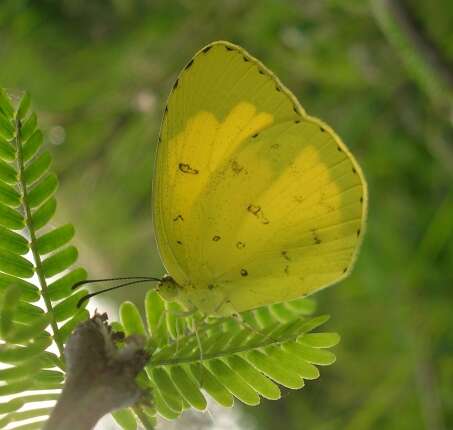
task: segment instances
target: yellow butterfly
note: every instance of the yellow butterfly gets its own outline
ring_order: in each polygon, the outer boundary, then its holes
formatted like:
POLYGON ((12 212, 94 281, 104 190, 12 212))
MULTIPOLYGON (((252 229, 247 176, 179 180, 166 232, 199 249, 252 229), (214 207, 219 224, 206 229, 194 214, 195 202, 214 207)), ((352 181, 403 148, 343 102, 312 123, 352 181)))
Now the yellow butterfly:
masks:
POLYGON ((367 212, 367 186, 360 167, 344 144, 331 128, 320 120, 308 115, 294 96, 269 69, 239 46, 223 41, 215 41, 199 51, 181 72, 170 94, 162 123, 155 166, 153 208, 154 225, 159 251, 169 276, 163 278, 159 290, 165 299, 173 299, 189 309, 197 309, 207 315, 225 316, 262 306, 303 297, 339 281, 350 273, 363 236, 367 212))

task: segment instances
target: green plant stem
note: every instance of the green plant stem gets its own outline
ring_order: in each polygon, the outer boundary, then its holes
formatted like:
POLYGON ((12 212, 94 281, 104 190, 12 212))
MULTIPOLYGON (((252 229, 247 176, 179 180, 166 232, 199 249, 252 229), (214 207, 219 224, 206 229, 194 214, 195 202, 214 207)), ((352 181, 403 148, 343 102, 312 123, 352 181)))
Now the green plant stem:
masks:
POLYGON ((453 104, 453 73, 429 41, 422 37, 413 23, 409 11, 405 6, 404 2, 393 0, 372 0, 371 3, 375 18, 383 33, 402 60, 411 76, 419 86, 431 99, 441 114, 450 115, 453 104))
POLYGON ((48 295, 48 286, 43 271, 41 258, 37 249, 37 244, 36 235, 33 227, 31 210, 28 204, 28 190, 24 175, 24 166, 21 137, 21 123, 19 119, 15 119, 17 157, 17 161, 19 176, 19 182, 23 198, 23 206, 25 213, 25 222, 30 235, 30 247, 36 266, 36 271, 47 312, 50 318, 50 323, 53 334, 53 338, 57 346, 61 360, 64 358, 64 347, 58 335, 59 329, 54 316, 53 307, 50 299, 48 295))
POLYGON ((401 324, 406 329, 412 361, 412 370, 415 382, 417 396, 420 402, 424 427, 428 430, 443 430, 447 428, 440 392, 438 372, 436 368, 432 354, 431 338, 420 318, 423 313, 423 304, 416 291, 426 285, 423 283, 425 264, 428 255, 435 259, 449 243, 453 230, 449 215, 453 206, 453 193, 450 192, 439 206, 418 245, 400 281, 398 298, 400 302, 399 307, 404 310, 400 312, 401 324))

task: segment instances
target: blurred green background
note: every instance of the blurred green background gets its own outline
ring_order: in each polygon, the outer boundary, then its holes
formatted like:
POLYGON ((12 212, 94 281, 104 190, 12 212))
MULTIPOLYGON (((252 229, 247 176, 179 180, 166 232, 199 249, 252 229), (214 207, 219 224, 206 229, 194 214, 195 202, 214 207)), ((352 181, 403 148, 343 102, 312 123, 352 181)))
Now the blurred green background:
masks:
MULTIPOLYGON (((272 69, 297 96, 308 112, 324 119, 343 137, 362 165, 370 187, 370 212, 368 232, 359 261, 350 279, 317 295, 318 312, 333 315, 328 328, 342 334, 342 343, 336 348, 337 362, 299 392, 287 392, 280 402, 263 401, 259 408, 243 408, 244 428, 329 430, 406 429, 446 430, 453 428, 453 71, 453 5, 450 0, 427 1, 355 0, 260 1, 242 0, 155 0, 1 0, 0 5, 0 85, 14 91, 30 91, 60 179, 59 217, 76 224, 81 260, 93 276, 163 273, 154 243, 150 208, 153 155, 165 99, 178 72, 198 48, 216 39, 226 39, 243 46, 272 69)), ((110 296, 118 302, 131 296, 143 297, 145 286, 110 296)))

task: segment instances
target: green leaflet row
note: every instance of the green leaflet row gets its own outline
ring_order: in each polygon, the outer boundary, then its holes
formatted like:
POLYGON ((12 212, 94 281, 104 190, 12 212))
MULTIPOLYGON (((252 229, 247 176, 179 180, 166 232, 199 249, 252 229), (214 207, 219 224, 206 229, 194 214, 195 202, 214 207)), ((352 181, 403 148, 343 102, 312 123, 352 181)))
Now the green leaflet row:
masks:
MULTIPOLYGON (((146 317, 143 321, 136 306, 129 302, 123 303, 120 309, 121 324, 116 324, 116 329, 124 331, 127 335, 138 334, 146 337, 151 359, 139 379, 140 385, 150 393, 149 403, 161 417, 171 420, 177 418, 185 409, 192 408, 202 411, 206 409, 208 395, 222 406, 232 407, 236 399, 245 404, 253 406, 260 403, 261 398, 276 400, 281 397, 280 385, 294 390, 302 388, 306 381, 319 378, 318 366, 329 365, 335 361, 335 355, 326 349, 338 344, 339 336, 334 333, 313 333, 314 329, 325 323, 328 318, 324 316, 312 318, 308 316, 314 309, 314 303, 307 299, 266 307, 245 313, 240 318, 202 319, 199 314, 183 318, 176 312, 181 311, 177 305, 164 302, 157 293, 149 290, 145 302, 146 317)), ((121 410, 113 415, 125 430, 137 429, 138 408, 121 410)))
POLYGON ((75 232, 73 226, 69 224, 55 226, 56 201, 55 194, 58 188, 58 178, 51 172, 52 158, 49 152, 43 149, 45 138, 38 126, 37 115, 30 111, 30 97, 26 93, 15 106, 6 92, 0 89, 0 340, 0 425, 0 429, 8 425, 14 428, 39 428, 50 413, 50 408, 41 408, 37 402, 56 399, 57 394, 47 394, 48 390, 61 389, 64 379, 62 350, 64 342, 76 324, 89 316, 85 309, 78 309, 76 304, 85 291, 72 292, 71 286, 76 282, 87 278, 85 269, 73 267, 78 257, 77 249, 71 243, 75 232), (39 418, 38 424, 20 424, 31 418, 39 418), (32 390, 33 394, 25 393, 32 390))

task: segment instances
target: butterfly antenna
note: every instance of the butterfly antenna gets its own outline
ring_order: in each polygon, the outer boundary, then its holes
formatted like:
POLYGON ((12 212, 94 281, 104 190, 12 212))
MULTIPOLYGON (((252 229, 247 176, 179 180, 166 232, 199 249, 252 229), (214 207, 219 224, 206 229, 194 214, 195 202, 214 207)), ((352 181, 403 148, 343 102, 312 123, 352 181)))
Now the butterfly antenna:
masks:
POLYGON ((160 282, 160 278, 149 278, 151 277, 144 279, 138 279, 128 282, 117 285, 112 287, 106 288, 96 292, 87 294, 82 297, 77 303, 77 307, 80 308, 83 303, 93 297, 101 294, 107 292, 118 289, 124 287, 141 283, 148 282, 160 282))
POLYGON ((153 277, 143 276, 130 276, 126 277, 115 277, 111 278, 89 279, 76 282, 72 287, 72 291, 83 285, 87 284, 105 282, 113 281, 132 280, 154 281, 158 281, 161 280, 153 277))

